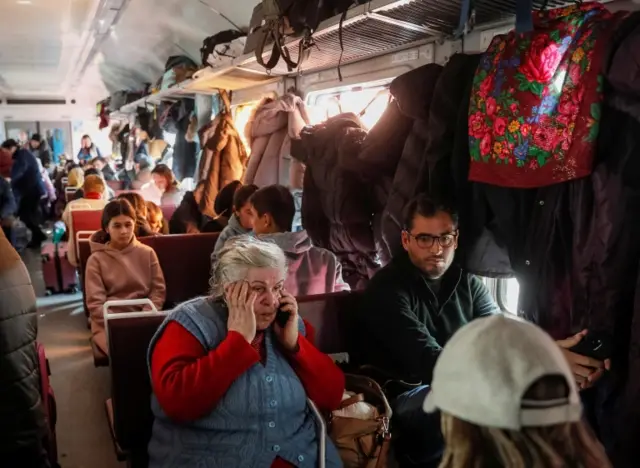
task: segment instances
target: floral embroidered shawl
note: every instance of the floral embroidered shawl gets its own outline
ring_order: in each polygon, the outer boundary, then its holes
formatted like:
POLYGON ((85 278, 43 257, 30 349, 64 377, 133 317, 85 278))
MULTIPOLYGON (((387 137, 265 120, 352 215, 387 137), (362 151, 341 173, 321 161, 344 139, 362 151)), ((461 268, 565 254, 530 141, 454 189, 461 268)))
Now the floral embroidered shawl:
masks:
POLYGON ((587 176, 592 170, 602 102, 602 68, 607 39, 614 30, 613 17, 601 4, 594 2, 565 8, 534 13, 534 30, 529 33, 519 34, 513 31, 506 35, 496 36, 485 53, 475 74, 469 112, 469 132, 471 161, 469 180, 507 187, 524 188, 540 187, 587 176))

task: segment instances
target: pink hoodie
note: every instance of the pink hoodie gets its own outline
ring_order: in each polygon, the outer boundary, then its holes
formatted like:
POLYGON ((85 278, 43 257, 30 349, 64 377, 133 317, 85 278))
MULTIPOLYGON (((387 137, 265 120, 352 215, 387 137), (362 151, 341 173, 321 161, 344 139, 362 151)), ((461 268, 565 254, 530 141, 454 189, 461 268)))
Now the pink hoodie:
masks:
MULTIPOLYGON (((162 309, 166 295, 166 289, 164 277, 155 251, 151 248, 140 243, 135 237, 129 246, 122 250, 117 250, 110 247, 108 242, 105 243, 105 235, 104 231, 98 231, 92 237, 90 242, 92 253, 87 263, 85 275, 85 290, 87 306, 91 317, 91 328, 94 342, 108 355, 104 326, 103 304, 110 300, 138 299, 147 298, 151 300, 158 310, 162 309)), ((140 306, 131 308, 118 308, 115 312, 124 312, 134 310, 140 310, 140 306)))

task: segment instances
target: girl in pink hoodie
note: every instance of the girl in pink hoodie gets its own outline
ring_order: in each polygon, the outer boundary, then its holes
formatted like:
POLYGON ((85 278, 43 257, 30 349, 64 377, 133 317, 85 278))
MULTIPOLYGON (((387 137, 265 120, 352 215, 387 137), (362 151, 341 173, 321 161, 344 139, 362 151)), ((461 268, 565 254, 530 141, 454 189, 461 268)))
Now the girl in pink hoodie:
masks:
MULTIPOLYGON (((85 292, 91 319, 91 328, 94 342, 103 351, 108 354, 104 327, 103 304, 110 300, 138 299, 149 298, 159 311, 165 302, 166 288, 163 274, 155 251, 149 247, 138 242, 134 234, 136 214, 131 204, 125 199, 116 199, 105 206, 102 218, 102 230, 97 232, 92 236, 90 244, 92 253, 87 263, 85 275, 85 292)), ((132 309, 120 308, 116 312, 126 312, 132 309)))

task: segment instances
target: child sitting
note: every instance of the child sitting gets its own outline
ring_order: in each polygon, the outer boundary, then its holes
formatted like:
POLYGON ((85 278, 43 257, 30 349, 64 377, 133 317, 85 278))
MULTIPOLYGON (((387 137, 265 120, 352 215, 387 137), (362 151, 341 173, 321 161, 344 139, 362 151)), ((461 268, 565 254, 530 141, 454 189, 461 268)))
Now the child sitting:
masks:
POLYGON ((169 229, 165 219, 162 211, 158 205, 151 201, 146 201, 147 211, 147 220, 152 232, 158 234, 169 234, 169 229))
POLYGON ((215 244, 214 253, 217 253, 229 239, 251 232, 253 219, 251 203, 249 202, 250 198, 259 188, 255 185, 250 185, 242 186, 237 189, 234 194, 232 207, 233 212, 226 227, 221 232, 215 244))
POLYGON ((103 306, 106 301, 113 300, 136 299, 149 298, 158 310, 162 308, 166 295, 166 287, 162 270, 154 250, 140 243, 135 237, 136 213, 133 207, 127 200, 121 198, 113 201, 105 206, 101 222, 102 230, 95 232, 90 241, 92 254, 87 263, 85 277, 85 289, 88 307, 91 317, 91 328, 95 344, 104 352, 108 353, 104 324, 103 306))

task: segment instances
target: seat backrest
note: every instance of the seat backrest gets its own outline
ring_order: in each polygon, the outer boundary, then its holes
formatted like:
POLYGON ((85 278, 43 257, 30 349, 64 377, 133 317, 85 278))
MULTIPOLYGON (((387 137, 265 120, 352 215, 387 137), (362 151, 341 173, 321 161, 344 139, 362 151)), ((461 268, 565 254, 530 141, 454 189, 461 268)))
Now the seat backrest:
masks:
POLYGON ((164 219, 168 222, 172 217, 177 208, 177 206, 173 205, 161 205, 160 207, 162 211, 164 219))
POLYGON ((203 233, 201 234, 184 234, 143 237, 138 240, 143 243, 153 248, 157 255, 164 274, 167 291, 166 296, 165 309, 170 308, 179 303, 209 293, 209 281, 211 274, 211 256, 219 233, 203 233))
POLYGON ((78 261, 80 276, 80 286, 83 293, 83 302, 85 313, 88 317, 89 313, 86 304, 86 294, 84 294, 85 288, 85 273, 88 260, 91 254, 91 249, 90 245, 89 238, 79 238, 76 244, 76 248, 78 252, 78 261))
POLYGON ((321 351, 327 354, 341 353, 348 352, 348 333, 352 326, 351 319, 359 304, 362 296, 362 292, 341 292, 321 295, 309 296, 298 298, 299 313, 302 318, 313 326, 315 330, 315 345, 321 351))
POLYGON ((96 231, 101 229, 102 210, 73 210, 70 212, 72 223, 72 230, 74 234, 80 231, 96 231))
POLYGON ((80 270, 80 274, 83 275, 85 271, 88 260, 91 254, 90 239, 88 238, 80 238, 77 243, 78 247, 78 259, 80 270))
POLYGON ((141 313, 112 314, 106 324, 109 343, 110 365, 114 419, 114 428, 116 440, 124 451, 145 447, 150 438, 153 418, 150 407, 151 387, 147 364, 147 352, 151 339, 164 319, 164 316, 141 313))

